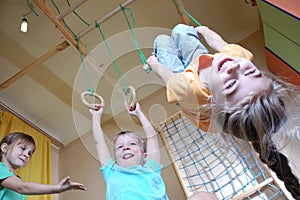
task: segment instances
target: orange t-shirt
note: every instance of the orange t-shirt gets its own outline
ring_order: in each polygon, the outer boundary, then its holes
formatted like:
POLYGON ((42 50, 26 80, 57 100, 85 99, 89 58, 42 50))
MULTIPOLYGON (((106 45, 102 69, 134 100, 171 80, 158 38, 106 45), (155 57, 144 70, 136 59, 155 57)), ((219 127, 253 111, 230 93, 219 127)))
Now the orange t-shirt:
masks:
MULTIPOLYGON (((209 131, 211 113, 211 109, 206 106, 211 103, 208 99, 211 93, 206 87, 204 87, 199 79, 199 69, 204 69, 211 66, 214 55, 210 54, 203 54, 198 57, 199 61, 198 64, 198 68, 190 64, 183 73, 174 75, 168 80, 167 87, 167 98, 169 103, 173 103, 177 102, 179 103, 183 113, 190 121, 204 131, 209 131)), ((240 57, 252 60, 253 56, 251 52, 240 46, 235 44, 229 44, 225 45, 219 53, 227 55, 231 57, 240 57)))

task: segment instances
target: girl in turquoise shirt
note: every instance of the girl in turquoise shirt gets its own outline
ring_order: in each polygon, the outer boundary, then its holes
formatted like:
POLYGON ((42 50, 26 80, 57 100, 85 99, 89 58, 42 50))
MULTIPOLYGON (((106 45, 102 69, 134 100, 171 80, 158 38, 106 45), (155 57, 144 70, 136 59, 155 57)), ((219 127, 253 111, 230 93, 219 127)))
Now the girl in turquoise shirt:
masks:
POLYGON ((0 143, 0 147, 1 149, 0 154, 1 158, 0 167, 0 200, 25 200, 27 195, 49 194, 58 193, 73 189, 86 190, 83 184, 70 181, 70 177, 66 177, 60 181, 57 185, 50 185, 31 182, 24 182, 15 174, 15 170, 23 167, 28 164, 35 150, 36 146, 33 138, 25 133, 19 132, 14 132, 5 136, 0 143))

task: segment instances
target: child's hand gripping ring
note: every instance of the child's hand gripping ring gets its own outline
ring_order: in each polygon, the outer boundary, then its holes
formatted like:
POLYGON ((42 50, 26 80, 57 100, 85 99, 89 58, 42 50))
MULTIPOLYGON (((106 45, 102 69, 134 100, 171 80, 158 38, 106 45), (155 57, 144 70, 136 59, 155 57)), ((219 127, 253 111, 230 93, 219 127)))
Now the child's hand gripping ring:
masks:
POLYGON ((126 88, 125 95, 126 95, 125 102, 124 101, 126 108, 128 108, 132 111, 135 110, 137 101, 136 93, 134 88, 133 86, 129 86, 126 88))

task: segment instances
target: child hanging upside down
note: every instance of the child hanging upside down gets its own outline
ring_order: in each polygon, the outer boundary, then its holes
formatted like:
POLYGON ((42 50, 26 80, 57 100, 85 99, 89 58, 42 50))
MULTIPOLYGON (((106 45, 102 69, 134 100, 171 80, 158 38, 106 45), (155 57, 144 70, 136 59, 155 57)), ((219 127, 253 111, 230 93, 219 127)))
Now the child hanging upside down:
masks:
POLYGON ((299 155, 300 149, 300 135, 299 126, 300 100, 299 89, 275 76, 259 70, 252 62, 253 56, 251 52, 236 44, 229 44, 219 35, 205 26, 195 27, 179 24, 172 31, 171 36, 165 35, 159 35, 154 42, 154 54, 147 59, 148 65, 162 80, 166 87, 167 98, 169 103, 179 103, 184 115, 197 126, 204 131, 226 133, 251 142, 263 161, 267 163, 276 173, 279 178, 285 182, 286 187, 296 199, 300 199, 300 189, 299 185, 300 175, 300 159, 299 155), (207 43, 216 53, 210 54, 204 45, 200 42, 199 35, 203 37, 207 43))

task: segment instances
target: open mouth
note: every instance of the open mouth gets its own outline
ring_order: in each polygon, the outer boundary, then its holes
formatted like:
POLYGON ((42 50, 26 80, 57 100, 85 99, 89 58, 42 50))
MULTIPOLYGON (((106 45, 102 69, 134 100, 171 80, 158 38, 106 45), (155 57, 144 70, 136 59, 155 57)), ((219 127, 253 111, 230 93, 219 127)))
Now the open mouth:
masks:
POLYGON ((224 64, 228 61, 230 61, 234 60, 230 58, 227 58, 223 59, 220 63, 219 61, 218 68, 218 73, 220 71, 224 64))
POLYGON ((128 154, 124 154, 122 157, 122 159, 126 159, 125 160, 132 158, 134 155, 130 153, 126 153, 128 154))

